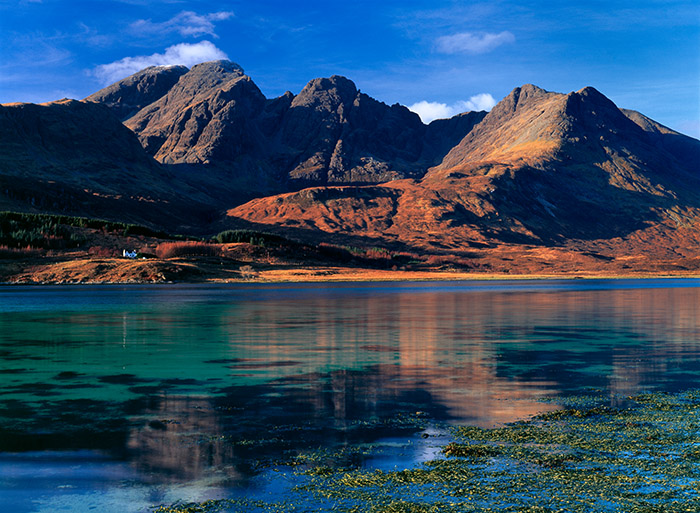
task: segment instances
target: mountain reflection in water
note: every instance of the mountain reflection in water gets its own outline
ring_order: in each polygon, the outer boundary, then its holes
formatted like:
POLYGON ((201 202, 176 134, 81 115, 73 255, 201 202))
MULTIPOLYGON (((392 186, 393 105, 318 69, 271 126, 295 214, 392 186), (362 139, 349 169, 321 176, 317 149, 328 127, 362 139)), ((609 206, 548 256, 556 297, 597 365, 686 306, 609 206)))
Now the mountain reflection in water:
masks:
MULTIPOLYGON (((143 487, 200 481, 221 489, 250 487, 263 462, 285 461, 317 448, 350 449, 390 439, 412 440, 401 463, 419 461, 425 453, 420 432, 437 423, 491 425, 514 421, 557 406, 555 402, 540 402, 542 398, 599 389, 614 401, 642 390, 678 390, 697 386, 700 369, 700 288, 695 280, 662 281, 416 284, 293 286, 7 288, 0 292, 0 452, 13 456, 96 449, 113 461, 128 464, 143 487)), ((1 487, 22 485, 6 476, 1 487)))

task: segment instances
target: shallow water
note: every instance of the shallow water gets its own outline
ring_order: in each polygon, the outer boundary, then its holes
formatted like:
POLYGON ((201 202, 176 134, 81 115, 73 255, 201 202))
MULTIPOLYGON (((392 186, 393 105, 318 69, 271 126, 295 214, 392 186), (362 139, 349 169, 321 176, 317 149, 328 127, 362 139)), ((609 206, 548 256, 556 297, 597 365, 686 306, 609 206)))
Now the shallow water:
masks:
POLYGON ((335 455, 332 461, 379 468, 408 467, 431 458, 446 439, 445 424, 472 424, 488 426, 524 418, 556 406, 556 397, 593 391, 609 396, 611 404, 641 391, 676 391, 699 386, 700 368, 700 280, 678 279, 296 285, 0 287, 0 502, 14 511, 145 511, 158 504, 220 497, 280 495, 290 484, 286 474, 275 472, 275 462, 321 449, 335 455))

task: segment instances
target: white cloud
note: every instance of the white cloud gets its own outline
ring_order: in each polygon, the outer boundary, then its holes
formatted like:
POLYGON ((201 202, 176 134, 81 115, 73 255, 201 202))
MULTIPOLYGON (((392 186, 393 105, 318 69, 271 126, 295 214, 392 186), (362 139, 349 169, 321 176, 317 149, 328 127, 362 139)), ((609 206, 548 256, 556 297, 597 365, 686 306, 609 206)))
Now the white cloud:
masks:
POLYGON ((497 103, 491 94, 485 93, 481 93, 470 97, 468 101, 458 102, 463 111, 490 111, 497 103))
POLYGON ((506 31, 498 33, 485 33, 465 32, 447 36, 442 36, 436 40, 436 48, 439 52, 449 54, 462 53, 477 54, 489 52, 502 45, 515 42, 515 37, 511 32, 506 31))
POLYGON ((472 111, 491 110, 496 103, 495 99, 489 93, 482 93, 472 96, 466 101, 459 101, 451 105, 443 103, 422 101, 409 106, 408 108, 419 115, 424 123, 429 123, 436 119, 442 119, 449 118, 455 115, 463 112, 472 111))
POLYGON ((408 106, 408 109, 418 114, 423 122, 427 124, 428 123, 435 119, 442 119, 452 117, 457 111, 453 107, 443 103, 422 101, 408 106))
POLYGON ((202 41, 195 44, 183 43, 168 47, 163 54, 157 53, 147 56, 126 57, 118 61, 98 66, 93 73, 105 84, 113 83, 147 67, 152 66, 184 65, 189 67, 202 62, 214 60, 228 59, 226 54, 209 41, 202 41))
POLYGON ((225 11, 201 15, 191 11, 183 11, 165 22, 155 23, 149 19, 145 20, 144 19, 138 20, 130 25, 131 32, 138 35, 162 35, 173 32, 177 32, 182 36, 198 36, 209 35, 213 37, 218 37, 214 31, 215 27, 214 22, 228 19, 234 16, 234 12, 225 11))

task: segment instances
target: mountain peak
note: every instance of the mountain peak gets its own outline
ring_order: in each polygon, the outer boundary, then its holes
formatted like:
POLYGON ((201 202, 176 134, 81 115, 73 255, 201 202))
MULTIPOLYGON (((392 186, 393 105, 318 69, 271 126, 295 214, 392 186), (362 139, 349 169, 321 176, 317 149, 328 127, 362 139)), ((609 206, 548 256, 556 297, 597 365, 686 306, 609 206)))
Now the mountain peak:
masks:
POLYGON ((576 94, 586 97, 599 98, 603 98, 607 99, 608 98, 595 88, 591 86, 587 86, 577 91, 576 90, 576 94))
POLYGON ((511 93, 498 103, 491 111, 491 117, 498 117, 509 116, 516 111, 528 106, 533 102, 550 95, 554 94, 532 84, 526 84, 512 90, 511 93))
POLYGON ((213 61, 209 61, 194 65, 190 70, 191 73, 198 74, 207 74, 211 73, 220 74, 226 74, 231 73, 239 75, 244 75, 244 69, 238 64, 228 60, 217 60, 213 61))
POLYGON ((227 60, 218 60, 201 63, 194 66, 160 99, 139 112, 127 121, 127 126, 135 132, 148 152, 159 160, 169 163, 188 164, 209 163, 213 160, 228 161, 236 158, 244 148, 249 149, 255 146, 256 134, 245 128, 248 119, 257 116, 264 107, 265 97, 238 64, 227 60), (236 138, 240 130, 241 135, 233 145, 227 137, 236 138))
POLYGON ((169 91, 167 96, 172 97, 176 97, 187 103, 194 99, 209 95, 213 92, 220 90, 224 84, 238 80, 246 76, 241 66, 236 63, 226 60, 218 60, 205 62, 195 65, 186 73, 181 78, 175 86, 169 91))
POLYGON ((307 105, 316 105, 323 108, 329 108, 335 110, 340 104, 351 104, 356 98, 358 91, 354 83, 345 77, 338 75, 333 75, 329 78, 317 78, 310 81, 301 91, 294 101, 294 106, 307 105))
POLYGON ((565 114, 575 121, 574 125, 585 132, 598 131, 598 139, 609 136, 611 131, 618 134, 620 130, 633 131, 640 128, 631 120, 608 98, 593 87, 589 86, 566 95, 565 114))
POLYGON ((534 98, 539 98, 548 94, 548 91, 532 84, 526 84, 520 87, 516 87, 502 102, 503 102, 514 110, 519 106, 527 103, 534 98))
POLYGON ((607 97, 592 86, 587 86, 575 92, 570 93, 568 97, 575 97, 582 101, 593 104, 604 106, 609 109, 613 108, 617 111, 617 106, 607 97))
POLYGON ((549 92, 548 91, 533 84, 527 83, 520 87, 515 89, 519 89, 521 96, 526 97, 545 94, 549 92))
POLYGON ((88 102, 100 103, 108 107, 122 121, 127 119, 146 106, 158 100, 168 92, 188 70, 187 66, 150 66, 119 81, 85 98, 88 102))

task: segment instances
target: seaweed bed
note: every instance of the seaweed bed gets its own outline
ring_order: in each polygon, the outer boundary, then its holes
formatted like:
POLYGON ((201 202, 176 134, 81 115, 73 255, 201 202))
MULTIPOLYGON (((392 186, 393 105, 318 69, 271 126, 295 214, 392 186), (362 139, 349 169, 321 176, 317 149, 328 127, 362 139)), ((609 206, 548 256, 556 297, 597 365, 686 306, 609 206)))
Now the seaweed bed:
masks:
POLYGON ((454 428, 453 440, 443 447, 439 457, 416 468, 390 471, 362 468, 358 465, 329 464, 328 454, 311 454, 278 464, 293 476, 296 485, 285 494, 283 500, 264 501, 244 498, 212 500, 199 503, 178 503, 154 507, 153 513, 199 513, 241 511, 315 511, 407 513, 412 512, 612 512, 643 513, 700 511, 700 390, 675 394, 653 393, 618 399, 622 407, 610 407, 597 396, 577 396, 566 400, 566 408, 539 415, 529 420, 490 429, 471 427, 454 428))

